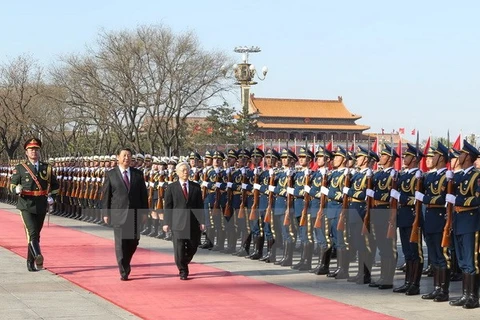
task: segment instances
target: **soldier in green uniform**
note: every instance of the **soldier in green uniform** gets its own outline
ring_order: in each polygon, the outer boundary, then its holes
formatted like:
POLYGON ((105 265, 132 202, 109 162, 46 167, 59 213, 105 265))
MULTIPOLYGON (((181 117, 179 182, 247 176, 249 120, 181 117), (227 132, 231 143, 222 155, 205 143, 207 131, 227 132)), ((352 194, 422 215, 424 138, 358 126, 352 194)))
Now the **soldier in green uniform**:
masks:
POLYGON ((50 164, 39 161, 40 155, 41 141, 35 138, 31 138, 23 145, 26 152, 27 160, 17 165, 13 172, 10 186, 10 190, 19 195, 17 207, 21 212, 21 216, 25 226, 28 245, 27 268, 30 271, 36 271, 42 269, 44 260, 40 248, 40 233, 43 225, 47 210, 47 204, 53 206, 54 201, 53 198, 59 191, 59 185, 56 178, 52 173, 52 168, 50 164))

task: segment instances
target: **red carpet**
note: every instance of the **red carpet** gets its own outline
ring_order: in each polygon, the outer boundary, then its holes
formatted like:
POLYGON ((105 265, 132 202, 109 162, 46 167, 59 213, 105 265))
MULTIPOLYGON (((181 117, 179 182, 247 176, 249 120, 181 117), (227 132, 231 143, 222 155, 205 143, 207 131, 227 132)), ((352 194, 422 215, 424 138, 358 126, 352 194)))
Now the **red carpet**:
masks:
MULTIPOLYGON (((234 274, 215 268, 200 264, 191 264, 191 281, 180 281, 177 276, 178 272, 173 262, 173 256, 139 248, 133 257, 131 281, 120 282, 114 252, 113 241, 50 223, 50 227, 43 226, 41 243, 46 267, 52 272, 88 290, 144 319, 189 319, 193 317, 201 319, 285 319, 289 318, 304 319, 374 319, 395 319, 388 316, 265 282, 234 274), (268 318, 261 313, 269 309, 268 318)), ((0 246, 26 257, 26 242, 22 223, 19 215, 0 210, 0 246)))

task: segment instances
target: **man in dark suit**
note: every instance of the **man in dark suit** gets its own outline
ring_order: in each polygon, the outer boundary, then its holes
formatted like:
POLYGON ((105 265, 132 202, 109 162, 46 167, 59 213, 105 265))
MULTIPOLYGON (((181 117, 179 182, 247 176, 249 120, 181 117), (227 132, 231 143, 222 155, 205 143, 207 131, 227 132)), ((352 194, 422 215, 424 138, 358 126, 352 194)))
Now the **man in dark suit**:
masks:
POLYGON ((173 233, 173 241, 175 262, 179 270, 180 280, 187 280, 189 273, 188 265, 191 261, 200 243, 201 233, 205 228, 204 221, 202 192, 199 184, 188 180, 188 176, 190 167, 185 161, 176 165, 176 172, 178 176, 178 181, 172 183, 167 187, 164 197, 164 221, 163 231, 167 232, 171 229, 173 233))
POLYGON ((134 253, 138 245, 140 236, 139 227, 146 222, 148 210, 148 194, 144 179, 143 172, 130 166, 132 158, 132 151, 127 148, 122 148, 117 155, 118 166, 113 169, 106 172, 103 189, 102 206, 104 222, 112 225, 114 229, 115 251, 121 277, 121 281, 126 281, 131 271, 130 263, 134 253))
POLYGON ((21 212, 21 216, 24 223, 28 243, 27 268, 31 272, 43 269, 43 265, 44 259, 40 249, 40 233, 43 226, 47 211, 47 206, 52 206, 54 202, 53 198, 59 192, 59 185, 55 176, 52 172, 52 166, 46 163, 40 161, 40 149, 42 145, 41 141, 35 137, 25 142, 24 147, 27 156, 27 160, 17 165, 13 171, 10 187, 11 192, 14 192, 19 195, 17 207, 21 212))

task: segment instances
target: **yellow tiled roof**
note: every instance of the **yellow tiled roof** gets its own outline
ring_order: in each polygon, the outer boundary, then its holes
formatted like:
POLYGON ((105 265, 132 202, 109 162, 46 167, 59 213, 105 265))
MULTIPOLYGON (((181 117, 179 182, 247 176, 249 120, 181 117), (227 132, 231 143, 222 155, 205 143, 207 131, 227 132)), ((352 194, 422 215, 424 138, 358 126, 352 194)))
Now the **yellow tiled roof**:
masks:
POLYGON ((251 95, 250 100, 251 112, 258 112, 261 117, 282 117, 325 118, 356 119, 361 119, 361 116, 350 112, 345 106, 341 97, 338 97, 338 100, 319 100, 297 99, 264 98, 257 98, 251 95))
POLYGON ((327 124, 295 123, 290 123, 286 124, 278 123, 264 123, 258 120, 257 125, 260 129, 283 129, 290 130, 294 129, 309 130, 309 129, 316 130, 367 130, 371 128, 369 126, 357 125, 356 124, 350 125, 327 124))

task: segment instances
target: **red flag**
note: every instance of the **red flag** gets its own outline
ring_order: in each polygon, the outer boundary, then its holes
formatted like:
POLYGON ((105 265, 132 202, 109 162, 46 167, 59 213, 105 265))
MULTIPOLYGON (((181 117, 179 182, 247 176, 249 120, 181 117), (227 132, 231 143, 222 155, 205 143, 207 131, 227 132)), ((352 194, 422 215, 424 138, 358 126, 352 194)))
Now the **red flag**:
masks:
MULTIPOLYGON (((427 168, 426 161, 426 157, 424 157, 421 160, 420 165, 420 169, 422 172, 426 172, 430 169, 427 168)), ((431 138, 430 135, 425 145, 425 147, 423 153, 425 155, 427 154, 431 143, 431 138)))
POLYGON ((452 146, 454 149, 459 150, 462 148, 461 145, 461 134, 459 134, 459 135, 455 141, 452 146))
POLYGON ((330 141, 326 146, 325 148, 330 151, 332 151, 333 147, 333 141, 330 141))
POLYGON ((399 134, 405 134, 405 128, 399 128, 399 134))
POLYGON ((416 133, 416 129, 414 129, 411 131, 411 135, 415 135, 416 133))
MULTIPOLYGON (((395 160, 395 164, 394 167, 397 171, 401 170, 402 166, 402 141, 400 136, 399 138, 396 150, 399 157, 395 160)), ((392 147, 393 149, 393 146, 392 147)))

